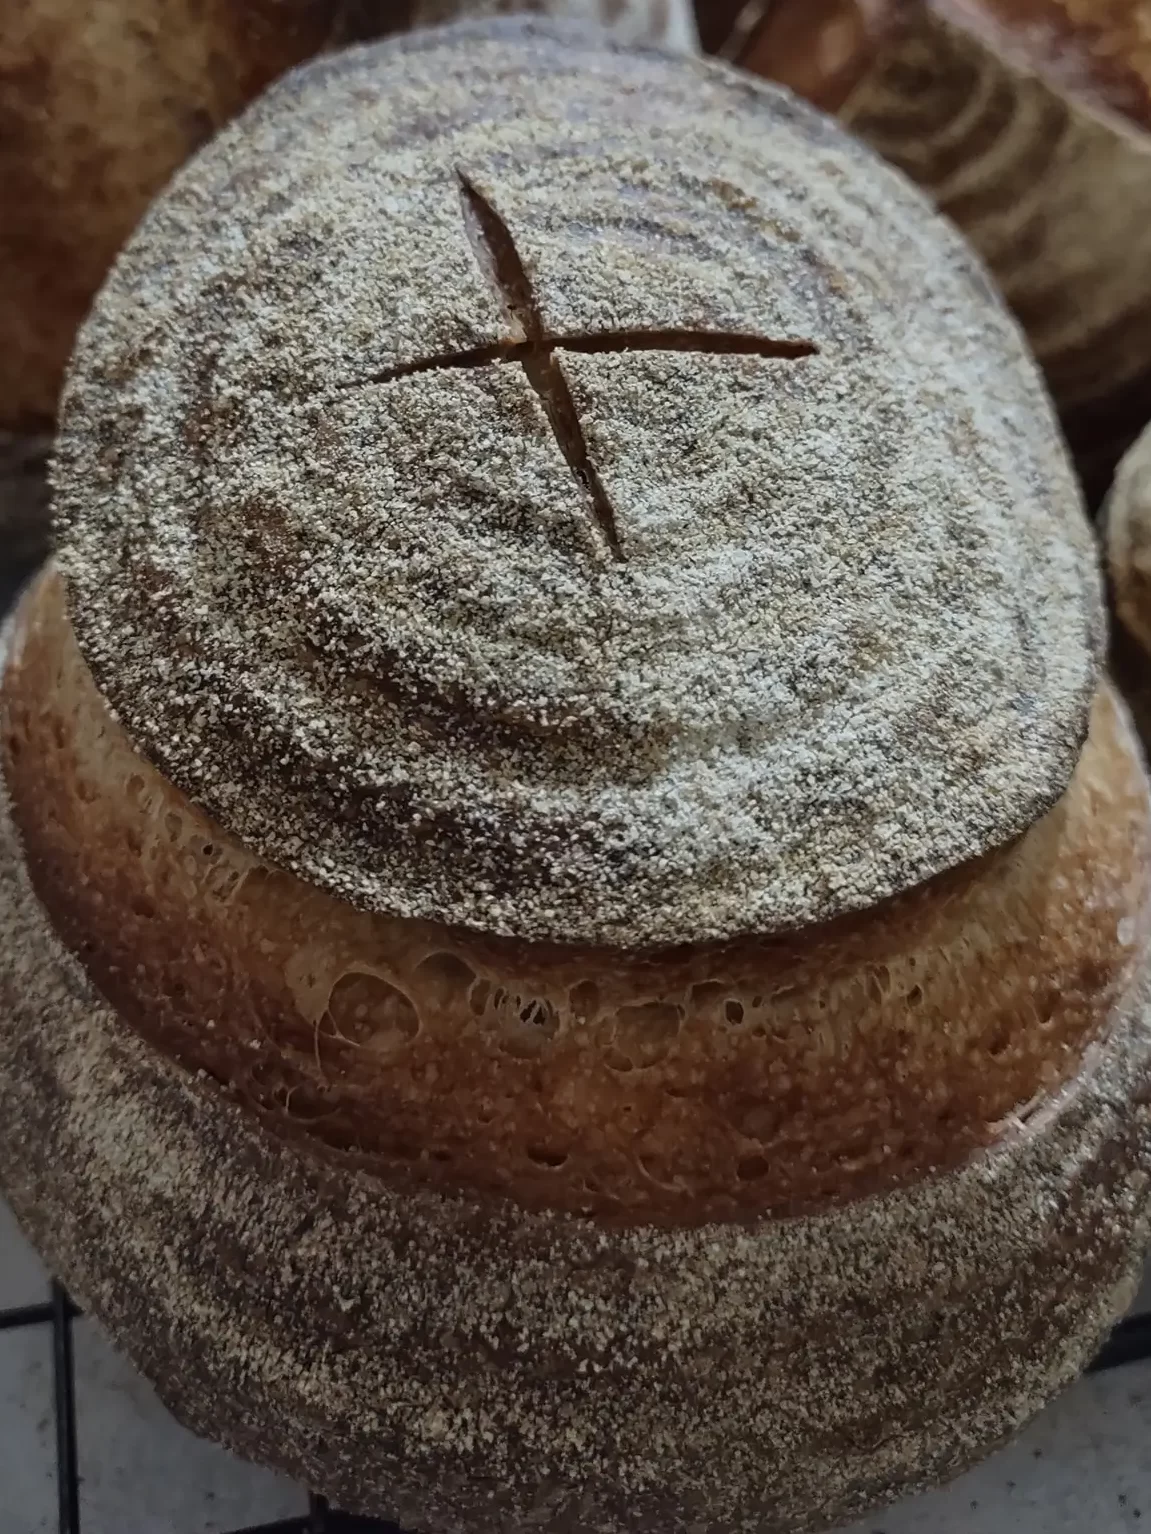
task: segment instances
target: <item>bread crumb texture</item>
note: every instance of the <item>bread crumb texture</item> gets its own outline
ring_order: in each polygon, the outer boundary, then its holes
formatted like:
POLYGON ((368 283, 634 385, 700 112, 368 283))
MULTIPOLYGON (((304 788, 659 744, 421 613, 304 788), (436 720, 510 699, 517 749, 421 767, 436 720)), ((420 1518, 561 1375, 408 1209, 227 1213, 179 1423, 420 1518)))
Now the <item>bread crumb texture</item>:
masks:
POLYGON ((1085 733, 1101 640, 1100 577, 1072 478, 1036 371, 974 258, 916 191, 811 108, 719 64, 624 46, 557 22, 508 18, 407 36, 322 59, 289 76, 193 161, 154 206, 111 275, 81 336, 65 397, 55 474, 55 511, 71 612, 85 660, 140 750, 254 851, 362 908, 530 938, 639 947, 790 928, 864 907, 1022 832, 1066 787, 1085 733), (534 370, 513 350, 532 330, 460 188, 463 176, 504 222, 535 296, 543 339, 534 370), (606 332, 721 331, 816 348, 802 357, 650 348, 606 332), (575 463, 537 389, 541 357, 582 432, 586 464, 575 463), (614 509, 618 556, 594 514, 593 478, 614 509))
POLYGON ((121 1023, 62 947, 29 889, 3 794, 0 814, 0 1184, 38 1248, 187 1425, 356 1507, 442 1534, 505 1534, 543 1528, 562 1534, 788 1534, 841 1522, 954 1473, 998 1444, 1076 1374, 1133 1294, 1148 1229, 1148 1173, 1151 1166, 1151 1034, 1146 976, 1136 984, 1074 1082, 1021 1129, 953 1173, 816 1217, 672 1229, 611 1229, 584 1219, 424 1191, 400 1196, 367 1174, 274 1138, 219 1089, 182 1071, 121 1023))

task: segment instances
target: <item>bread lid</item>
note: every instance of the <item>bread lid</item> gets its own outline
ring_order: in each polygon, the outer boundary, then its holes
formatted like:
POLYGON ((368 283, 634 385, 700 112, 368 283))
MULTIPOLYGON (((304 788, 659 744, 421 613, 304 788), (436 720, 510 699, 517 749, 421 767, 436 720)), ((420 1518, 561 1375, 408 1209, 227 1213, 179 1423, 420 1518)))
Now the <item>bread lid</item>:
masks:
POLYGON ((1061 794, 1077 758, 1097 669, 1102 610, 1093 548, 1047 400, 1017 333, 962 241, 902 179, 810 108, 723 65, 624 48, 555 23, 504 20, 416 35, 319 61, 290 76, 195 159, 154 207, 120 260, 83 331, 66 393, 55 475, 57 527, 74 625, 93 675, 139 747, 183 790, 256 851, 360 906, 532 938, 643 947, 801 925, 865 906, 1020 833, 1061 794))

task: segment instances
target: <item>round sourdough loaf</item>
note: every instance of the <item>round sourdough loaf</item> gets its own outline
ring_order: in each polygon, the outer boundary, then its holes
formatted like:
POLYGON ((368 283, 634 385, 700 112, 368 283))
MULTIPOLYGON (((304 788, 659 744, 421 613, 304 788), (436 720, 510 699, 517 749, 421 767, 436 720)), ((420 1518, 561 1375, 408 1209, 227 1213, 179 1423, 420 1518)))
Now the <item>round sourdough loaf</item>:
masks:
POLYGON ((994 1445, 1076 1372, 1130 1293, 1148 1223, 1150 830, 1147 786, 1123 707, 1099 681, 1101 581, 1050 410, 1018 337, 965 248, 900 179, 808 108, 720 66, 609 45, 570 28, 504 21, 332 57, 288 79, 186 170, 151 212, 94 308, 68 384, 55 477, 61 551, 21 601, 0 691, 0 1178, 41 1249, 188 1422, 354 1506, 434 1530, 765 1531, 825 1526, 953 1471, 994 1445))
POLYGON ((1063 792, 1082 742, 1103 633, 1095 550, 1037 372, 968 249, 907 184, 811 109, 715 63, 608 45, 589 32, 514 21, 447 29, 348 52, 291 74, 181 173, 128 244, 81 336, 65 392, 54 480, 62 559, 84 657, 135 743, 178 786, 264 855, 357 906, 533 939, 652 946, 794 927, 860 909, 1020 833, 1063 792))

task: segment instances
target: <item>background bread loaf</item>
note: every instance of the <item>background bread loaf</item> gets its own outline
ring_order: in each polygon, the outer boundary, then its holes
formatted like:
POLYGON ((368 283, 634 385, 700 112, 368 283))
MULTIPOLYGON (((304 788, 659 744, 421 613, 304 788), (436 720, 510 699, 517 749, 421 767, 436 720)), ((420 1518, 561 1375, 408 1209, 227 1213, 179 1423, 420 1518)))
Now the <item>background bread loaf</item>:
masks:
POLYGON ((1144 0, 934 0, 908 5, 895 0, 754 0, 697 0, 704 43, 737 57, 745 67, 794 86, 840 116, 845 125, 926 189, 977 248, 1022 323, 1052 390, 1092 507, 1099 505, 1120 454, 1151 416, 1151 47, 1144 0))
POLYGON ((1115 614, 1111 640, 1111 663, 1114 674, 1128 702, 1146 749, 1151 745, 1151 427, 1147 429, 1123 459, 1104 508, 1103 523, 1108 571, 1115 614))

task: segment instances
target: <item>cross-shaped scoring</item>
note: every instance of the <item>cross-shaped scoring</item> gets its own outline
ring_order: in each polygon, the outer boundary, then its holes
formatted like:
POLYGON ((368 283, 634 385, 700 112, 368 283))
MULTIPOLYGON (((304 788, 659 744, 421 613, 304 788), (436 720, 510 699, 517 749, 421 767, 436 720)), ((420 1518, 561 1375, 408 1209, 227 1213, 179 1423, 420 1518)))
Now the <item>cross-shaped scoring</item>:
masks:
POLYGON ((684 328, 619 329, 569 335, 548 333, 531 281, 509 229, 491 202, 476 188, 462 170, 458 170, 466 226, 481 266, 487 266, 509 318, 522 333, 522 339, 500 341, 461 351, 445 353, 405 363, 351 382, 347 387, 386 383, 422 372, 454 368, 472 368, 508 362, 519 363, 539 398, 563 455, 588 496, 595 519, 614 557, 622 559, 623 553, 614 509, 592 461, 563 367, 556 350, 588 353, 642 350, 738 354, 793 360, 819 353, 812 341, 777 339, 742 332, 684 328))

